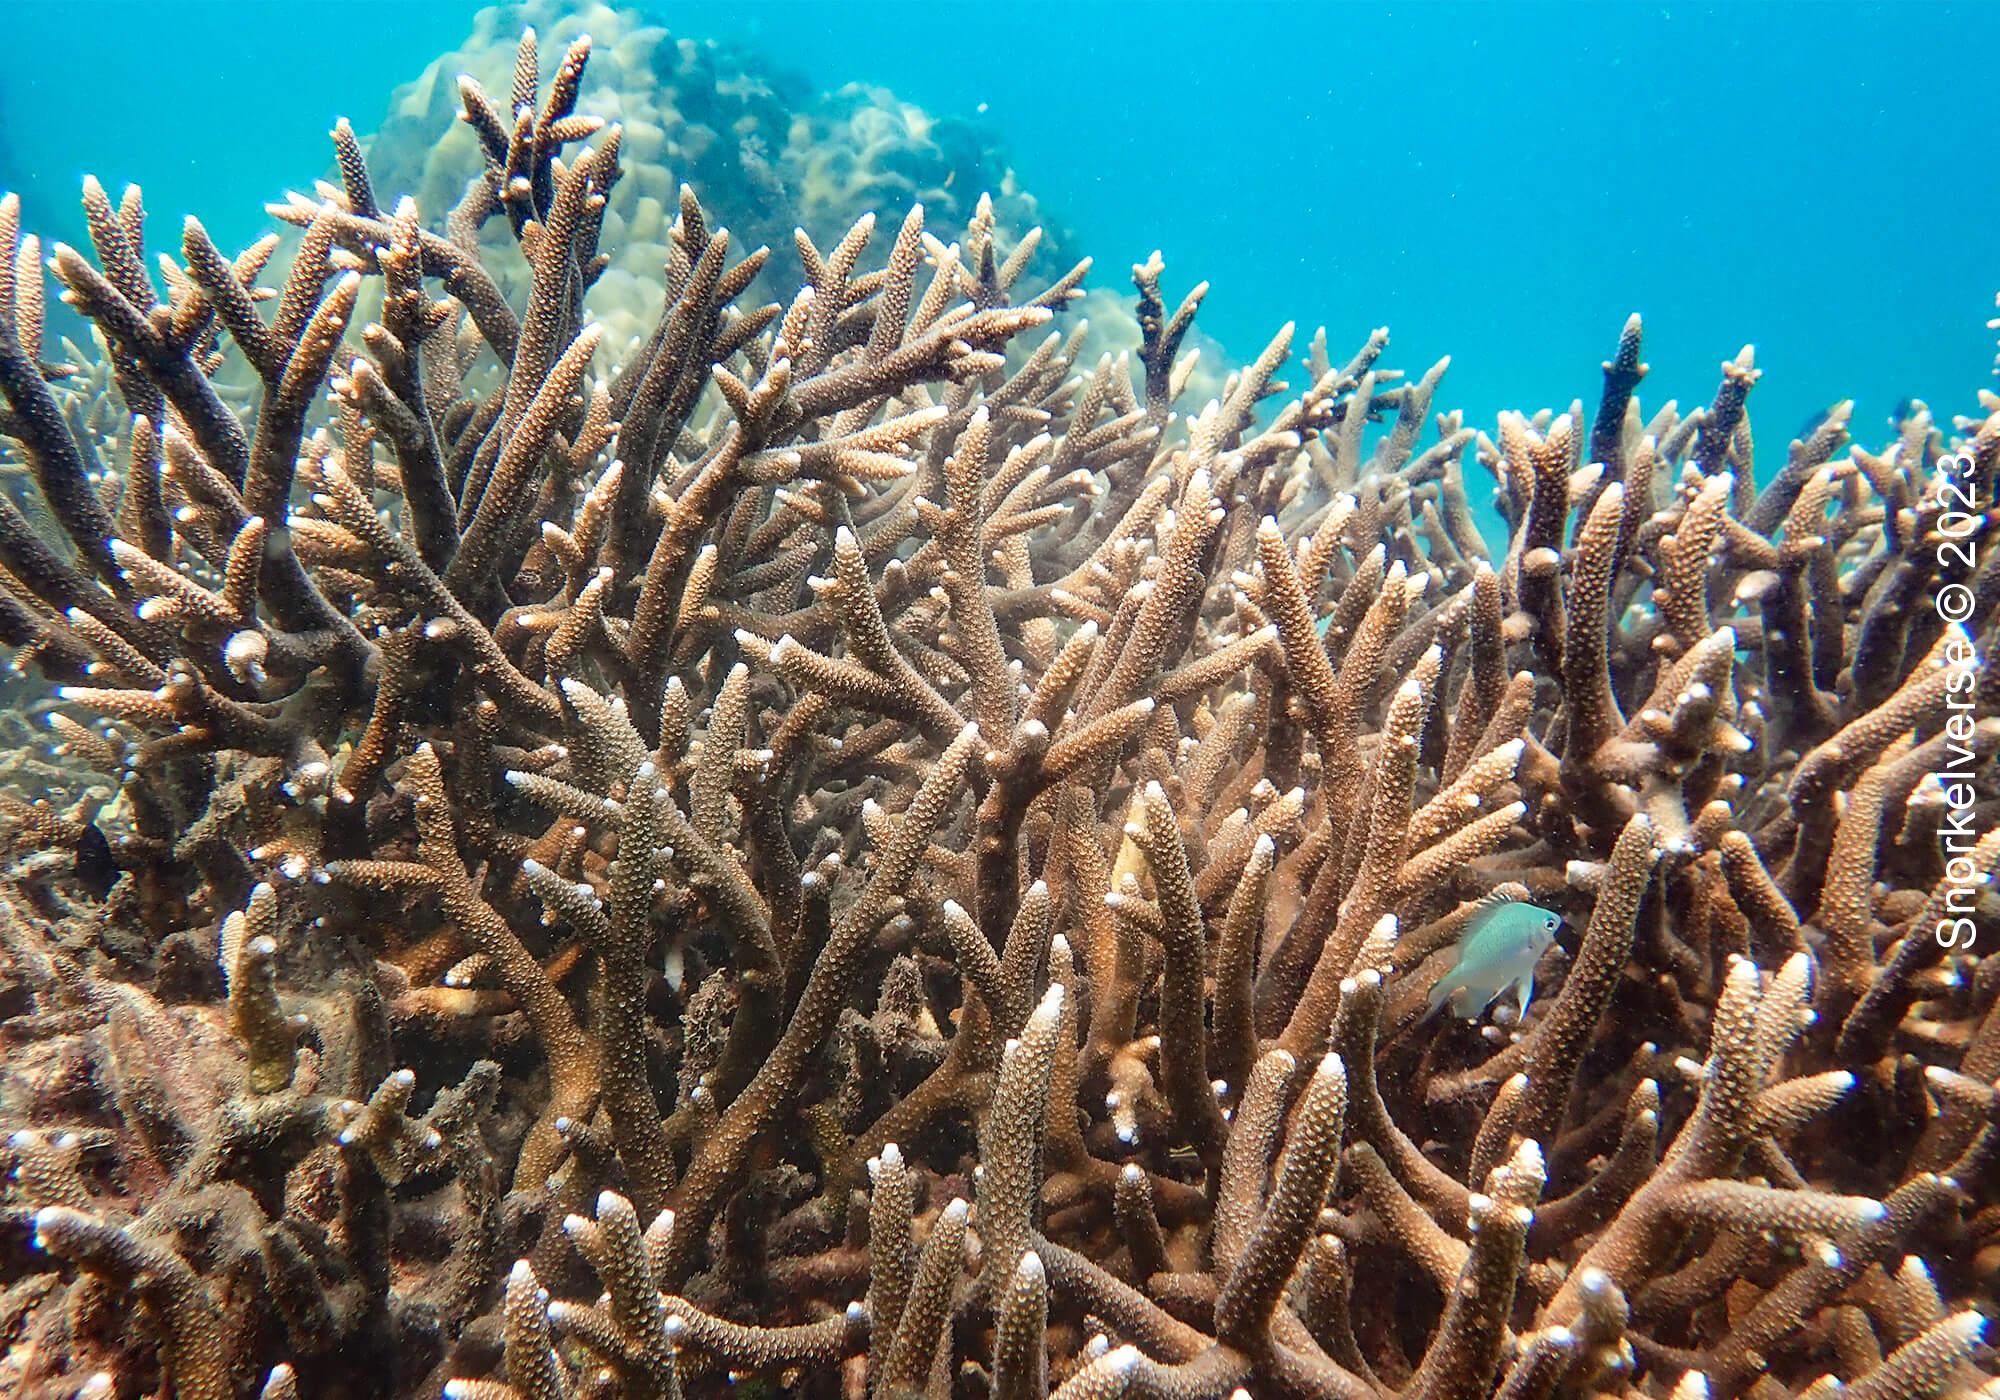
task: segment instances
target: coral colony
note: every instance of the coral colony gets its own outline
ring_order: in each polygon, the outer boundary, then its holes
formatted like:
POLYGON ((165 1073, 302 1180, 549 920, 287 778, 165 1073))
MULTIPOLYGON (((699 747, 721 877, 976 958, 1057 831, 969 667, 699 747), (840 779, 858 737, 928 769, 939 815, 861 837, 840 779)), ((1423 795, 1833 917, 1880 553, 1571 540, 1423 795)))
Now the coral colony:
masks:
POLYGON ((1946 425, 1916 403, 1883 451, 1851 443, 1842 405, 1755 487, 1747 350, 1705 408, 1640 410, 1641 323, 1623 327, 1594 408, 1502 418, 1490 436, 1435 408, 1443 364, 1412 380, 1385 368, 1379 331, 1345 362, 1283 330, 1209 402, 1185 395, 1197 291, 1175 303, 1156 258, 1137 268, 1137 357, 1083 357, 1079 266, 1046 281, 985 205, 947 234, 910 207, 792 249, 805 284, 774 305, 748 295, 765 266, 686 191, 664 237, 663 310, 627 352, 585 313, 627 153, 621 129, 578 111, 588 40, 544 69, 531 31, 508 93, 460 89, 486 168, 449 211, 395 197, 340 126, 337 183, 274 210, 296 233, 281 277, 275 235, 232 257, 192 218, 166 252, 137 195, 84 187, 92 250, 44 244, 0 201, 0 432, 20 473, 0 502, 0 638, 45 690, 42 746, 7 800, 0 926, 1 1392, 28 1397, 1040 1397, 1815 1397, 2000 1396, 1985 1332, 2000 1275, 2000 956, 1996 955, 2000 397, 1946 425), (1461 935, 1509 903, 1546 939, 1475 953, 1461 935), (1495 482, 1506 547, 1491 553, 1470 520, 1466 476, 1495 482), (99 346, 50 351, 44 298, 57 287, 99 346), (1435 985, 1487 956, 1494 991, 1428 1015, 1435 985))

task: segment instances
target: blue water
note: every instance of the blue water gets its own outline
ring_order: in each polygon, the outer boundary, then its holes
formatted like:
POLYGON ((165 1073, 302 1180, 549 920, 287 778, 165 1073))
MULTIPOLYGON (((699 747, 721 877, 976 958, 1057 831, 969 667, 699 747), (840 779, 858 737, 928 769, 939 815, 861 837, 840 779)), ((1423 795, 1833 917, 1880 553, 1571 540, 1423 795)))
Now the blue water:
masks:
MULTIPOLYGON (((1892 404, 1914 394, 1948 416, 1991 381, 1993 292, 2000 287, 2000 167, 1988 157, 1996 106, 1975 62, 2000 44, 2000 6, 1895 4, 1081 5, 732 4, 645 6, 679 35, 750 41, 821 88, 859 79, 994 131, 1026 187, 1099 258, 1094 283, 1123 287, 1127 264, 1163 248, 1172 289, 1213 281, 1200 324, 1243 358, 1285 320, 1328 325, 1336 356, 1380 323, 1394 332, 1388 362, 1412 371, 1452 354, 1441 400, 1487 428, 1498 410, 1589 403, 1623 316, 1638 309, 1648 320, 1646 405, 1708 398, 1719 361, 1750 341, 1766 374, 1750 404, 1767 473, 1805 417, 1850 395, 1863 441, 1882 440, 1892 404)), ((332 117, 372 126, 392 88, 465 39, 473 5, 385 3, 0 3, 0 42, 34 60, 0 73, 0 186, 23 193, 30 227, 77 239, 75 184, 84 171, 146 186, 155 246, 176 244, 181 213, 198 210, 227 247, 261 231, 261 202, 326 170, 332 117)))

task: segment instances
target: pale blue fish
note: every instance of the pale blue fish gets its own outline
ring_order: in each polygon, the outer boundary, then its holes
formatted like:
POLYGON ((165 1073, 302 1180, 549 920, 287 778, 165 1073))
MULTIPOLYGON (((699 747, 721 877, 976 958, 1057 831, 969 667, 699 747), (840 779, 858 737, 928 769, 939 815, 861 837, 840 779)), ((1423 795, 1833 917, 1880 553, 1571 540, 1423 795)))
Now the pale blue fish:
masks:
POLYGON ((1475 1018, 1510 988, 1523 1014, 1533 997, 1535 966, 1563 923, 1560 915, 1530 903, 1503 900, 1489 905, 1472 915, 1459 941, 1456 964, 1431 987, 1426 1019, 1449 1002, 1453 1015, 1463 1019, 1475 1018))

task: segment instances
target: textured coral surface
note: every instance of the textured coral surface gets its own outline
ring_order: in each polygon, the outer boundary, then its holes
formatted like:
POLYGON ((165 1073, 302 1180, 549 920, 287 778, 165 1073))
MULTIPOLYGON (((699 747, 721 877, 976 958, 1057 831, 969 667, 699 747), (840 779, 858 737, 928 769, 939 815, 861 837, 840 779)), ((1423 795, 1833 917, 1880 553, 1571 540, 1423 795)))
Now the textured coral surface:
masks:
MULTIPOLYGON (((230 256, 193 219, 163 243, 138 198, 85 184, 92 250, 42 246, 16 199, 0 199, 0 638, 14 658, 0 823, 0 1393, 553 1400, 571 1396, 1206 1397, 2000 1396, 1984 1328, 2000 1278, 2000 955, 1996 955, 2000 397, 1947 424, 1916 403, 1889 444, 1850 443, 1845 406, 1758 471, 1748 349, 1702 408, 1641 410, 1641 324, 1623 327, 1590 408, 1503 416, 1489 434, 1438 408, 1445 365, 1406 379, 1377 331, 1345 362, 1284 330, 1209 395, 1188 392, 1199 288, 1176 303, 1157 257, 1135 268, 1137 353, 1091 356, 1075 314, 1088 267, 1046 269, 985 202, 882 209, 789 243, 786 274, 662 172, 698 156, 580 105, 591 44, 544 49, 529 32, 508 82, 453 92, 475 178, 441 187, 426 164, 374 169, 345 122, 333 133, 339 180, 272 210, 293 233, 230 256), (1564 916, 1529 1003, 1426 1013, 1472 919, 1511 900, 1564 916), (1467 477, 1493 487, 1508 533, 1496 552, 1471 525, 1467 477), (48 344, 52 290, 93 326, 93 346, 48 344)), ((800 171, 852 160, 793 122, 800 171)), ((699 88, 701 53, 670 45, 682 89, 699 88)), ((620 64, 667 63, 627 25, 620 64)))
MULTIPOLYGON (((589 291, 588 306, 616 347, 651 331, 661 306, 661 268, 669 257, 679 184, 690 185, 742 248, 769 246, 773 253, 754 291, 767 299, 788 296, 802 277, 791 230, 842 231, 867 211, 897 212, 921 201, 934 223, 961 229, 985 193, 994 203, 1000 235, 1009 245, 1031 226, 1046 231, 1033 271, 1046 276, 1069 241, 1019 183, 991 134, 954 119, 936 117, 880 86, 852 83, 822 94, 748 47, 685 37, 599 1, 510 0, 479 11, 466 42, 395 92, 367 144, 371 174, 383 190, 413 196, 424 211, 448 210, 485 170, 480 143, 460 119, 459 77, 469 74, 493 89, 508 82, 519 35, 532 25, 545 48, 556 49, 587 33, 593 54, 579 94, 581 108, 621 126, 625 175, 608 194, 602 249, 610 260, 589 291)), ((520 263, 503 255, 491 259, 495 276, 508 286, 520 263)), ((496 224, 485 246, 500 254, 512 239, 496 224)))

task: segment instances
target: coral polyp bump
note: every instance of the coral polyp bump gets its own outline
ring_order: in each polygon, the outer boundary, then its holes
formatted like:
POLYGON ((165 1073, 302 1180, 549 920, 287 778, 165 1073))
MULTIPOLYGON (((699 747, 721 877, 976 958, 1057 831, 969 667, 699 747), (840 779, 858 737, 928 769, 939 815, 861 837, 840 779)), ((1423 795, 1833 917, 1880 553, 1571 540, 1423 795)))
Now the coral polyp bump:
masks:
POLYGON ((1377 331, 1342 361, 1285 328, 1202 404, 1186 398, 1199 289, 1175 303, 1158 256, 1133 268, 1141 348, 1090 360, 1072 313, 1089 265, 1044 280, 987 204, 944 233, 912 207, 794 247, 805 284, 776 304, 750 298, 766 266, 685 189, 667 235, 658 322, 624 349, 588 318, 625 133, 578 110, 588 40, 545 67, 531 31, 509 94, 460 89, 486 168, 448 211, 379 188, 351 128, 334 132, 339 181, 273 208, 291 232, 231 256, 192 218, 170 251, 149 248, 140 195, 85 186, 91 250, 40 244, 13 196, 0 201, 0 437, 22 472, 0 499, 0 631, 47 735, 16 738, 0 900, 0 1323, 10 1395, 506 1399, 787 1393, 849 1397, 1920 1397, 2000 1394, 1984 1333, 2000 1274, 2000 973, 1995 916, 2000 397, 1949 423, 1916 404, 1880 451, 1851 442, 1843 407, 1761 473, 1748 410, 1759 372, 1743 351, 1706 407, 1642 411, 1639 318, 1619 335, 1594 408, 1503 416, 1489 435, 1438 408, 1444 365, 1406 379, 1377 331), (1562 917, 1523 1012, 1427 1016, 1496 900, 1562 917), (1466 477, 1486 476, 1508 528, 1496 554, 1473 524, 1466 477), (50 277, 98 347, 46 344, 50 277))

